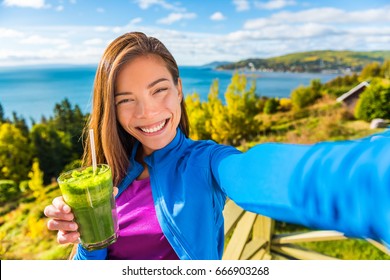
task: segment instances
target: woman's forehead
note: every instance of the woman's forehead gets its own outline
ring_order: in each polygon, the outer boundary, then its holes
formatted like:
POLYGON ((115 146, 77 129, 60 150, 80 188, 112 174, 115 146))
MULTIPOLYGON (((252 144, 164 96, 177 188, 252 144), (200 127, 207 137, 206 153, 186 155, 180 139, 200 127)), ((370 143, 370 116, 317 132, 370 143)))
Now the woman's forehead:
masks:
POLYGON ((163 59, 155 55, 153 56, 144 56, 138 57, 132 60, 125 64, 119 72, 117 77, 116 82, 117 87, 126 86, 135 86, 140 85, 144 87, 148 87, 152 84, 157 80, 162 80, 173 81, 172 76, 167 67, 163 59))

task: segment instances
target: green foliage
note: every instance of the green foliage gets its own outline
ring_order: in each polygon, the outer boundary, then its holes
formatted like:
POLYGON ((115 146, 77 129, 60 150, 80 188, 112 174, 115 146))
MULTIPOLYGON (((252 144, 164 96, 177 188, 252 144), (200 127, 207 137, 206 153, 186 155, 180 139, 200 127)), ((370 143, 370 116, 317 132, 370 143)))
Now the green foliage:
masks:
POLYGON ((390 79, 390 59, 388 60, 387 60, 382 64, 381 71, 381 76, 386 79, 390 79))
POLYGON ((34 159, 32 167, 32 169, 29 173, 29 177, 30 179, 28 182, 29 189, 33 191, 33 193, 34 197, 39 198, 41 197, 44 192, 43 179, 44 175, 42 171, 41 171, 39 167, 39 163, 37 159, 34 159))
POLYGON ((311 94, 310 96, 310 91, 307 87, 301 86, 299 86, 299 87, 293 90, 291 94, 291 99, 293 108, 296 110, 302 109, 303 108, 309 105, 312 101, 311 94))
POLYGON ((277 112, 279 105, 279 100, 275 98, 269 98, 265 103, 265 105, 263 111, 266 114, 272 114, 277 112))
POLYGON ((44 170, 44 182, 48 183, 61 172, 66 164, 72 161, 72 147, 70 137, 70 135, 63 132, 64 131, 57 130, 55 126, 42 124, 35 124, 31 130, 30 135, 32 143, 32 146, 34 153, 38 159, 40 167, 44 170))
POLYGON ((225 93, 225 105, 219 97, 219 85, 218 80, 215 80, 210 88, 207 102, 201 102, 198 94, 194 94, 187 96, 186 101, 191 127, 191 136, 195 139, 212 139, 220 143, 224 143, 236 145, 244 140, 253 138, 258 132, 260 123, 255 117, 260 111, 260 107, 263 101, 255 95, 255 83, 252 83, 251 87, 247 90, 247 78, 243 75, 235 73, 225 93))
POLYGON ((19 188, 22 193, 24 193, 30 190, 29 187, 29 183, 28 185, 29 180, 24 180, 19 183, 19 188))
POLYGON ((4 110, 1 103, 0 104, 0 124, 4 122, 5 122, 4 111, 4 110))
POLYGON ((217 128, 222 129, 225 136, 222 142, 234 145, 238 145, 241 141, 251 139, 258 134, 260 123, 255 117, 256 115, 260 113, 259 106, 259 100, 255 93, 256 89, 254 80, 247 91, 247 76, 235 73, 232 78, 230 83, 225 93, 226 106, 225 107, 225 119, 223 124, 217 128))
POLYGON ((18 196, 20 192, 18 186, 17 188, 17 184, 12 180, 0 180, 0 202, 3 203, 9 200, 11 200, 18 196))
POLYGON ((9 201, 5 204, 1 204, 0 209, 1 214, 0 219, 0 259, 5 260, 14 259, 21 260, 36 260, 59 259, 66 259, 70 252, 72 246, 67 246, 59 245, 56 241, 56 232, 48 230, 46 226, 47 220, 42 211, 46 205, 50 204, 53 198, 60 195, 60 191, 57 185, 54 190, 47 186, 42 189, 47 190, 43 194, 40 200, 36 200, 32 193, 26 193, 24 197, 19 199, 16 203, 9 201))
POLYGON ((364 67, 360 74, 360 78, 363 80, 368 80, 373 77, 379 77, 381 73, 381 67, 380 63, 376 62, 374 62, 369 64, 364 67))
POLYGON ((287 112, 291 110, 292 108, 292 102, 290 98, 281 98, 279 101, 279 110, 283 112, 287 112))
MULTIPOLYGON (((390 255, 384 253, 369 243, 365 240, 361 239, 347 239, 343 240, 333 241, 311 242, 305 242, 297 243, 296 245, 328 256, 344 260, 390 260, 390 255)), ((298 225, 281 222, 275 222, 275 230, 277 234, 290 233, 296 232, 297 233, 301 233, 310 231, 310 229, 298 225)))
POLYGON ((82 155, 83 149, 81 138, 82 134, 87 118, 88 117, 83 115, 78 105, 75 105, 73 108, 68 99, 64 99, 60 104, 56 104, 54 110, 54 117, 50 123, 55 129, 61 131, 67 135, 70 139, 72 155, 72 159, 77 159, 82 155))
POLYGON ((26 179, 29 169, 31 162, 32 155, 31 151, 29 147, 28 138, 23 135, 22 131, 12 124, 8 123, 2 123, 0 126, 0 178, 13 180, 18 183, 22 180, 26 179))
POLYGON ((356 73, 351 75, 339 76, 331 80, 324 85, 324 87, 327 93, 333 96, 338 97, 347 92, 352 88, 359 84, 359 77, 356 73))
POLYGON ((294 90, 292 91, 291 96, 292 105, 295 110, 299 110, 308 106, 312 104, 322 96, 321 92, 323 87, 320 81, 321 80, 316 79, 311 81, 311 83, 309 87, 300 86, 294 90))
POLYGON ((23 117, 19 117, 16 112, 14 112, 12 113, 13 117, 13 122, 12 120, 13 125, 17 128, 22 132, 23 136, 28 137, 28 134, 29 130, 25 120, 23 117))
POLYGON ((379 118, 390 119, 390 85, 381 83, 382 82, 373 81, 369 87, 361 94, 355 109, 355 116, 359 119, 370 121, 375 118, 379 118))
POLYGON ((206 128, 206 122, 209 117, 205 108, 204 103, 201 102, 199 94, 193 93, 194 94, 187 95, 185 100, 186 104, 187 113, 190 120, 190 128, 191 138, 196 140, 203 139, 210 139, 211 137, 206 128))
POLYGON ((39 164, 44 172, 44 182, 47 184, 57 177, 60 172, 64 169, 65 165, 75 160, 80 159, 83 151, 82 141, 81 140, 84 126, 88 116, 84 116, 77 105, 73 108, 68 100, 64 99, 60 104, 56 104, 54 110, 54 117, 49 120, 43 119, 41 123, 33 125, 33 126, 30 132, 30 137, 32 144, 32 149, 36 158, 38 158, 39 164))

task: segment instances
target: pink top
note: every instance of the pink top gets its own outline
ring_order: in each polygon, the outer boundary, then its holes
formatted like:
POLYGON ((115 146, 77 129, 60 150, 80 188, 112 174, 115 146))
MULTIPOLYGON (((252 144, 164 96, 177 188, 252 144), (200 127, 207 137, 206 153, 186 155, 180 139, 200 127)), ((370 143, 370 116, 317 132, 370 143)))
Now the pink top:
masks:
POLYGON ((118 259, 123 260, 127 259, 138 260, 177 260, 178 258, 176 254, 164 235, 157 219, 151 189, 150 178, 139 180, 135 180, 119 197, 116 201, 118 217, 119 231, 119 235, 117 241, 108 247, 108 259, 118 259))

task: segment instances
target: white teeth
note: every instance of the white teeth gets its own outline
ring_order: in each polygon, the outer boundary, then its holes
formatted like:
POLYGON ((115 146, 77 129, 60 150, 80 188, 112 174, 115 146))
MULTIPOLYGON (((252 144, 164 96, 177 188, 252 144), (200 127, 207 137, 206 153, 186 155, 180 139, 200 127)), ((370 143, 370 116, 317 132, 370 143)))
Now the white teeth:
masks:
POLYGON ((150 128, 144 128, 140 127, 140 129, 144 132, 149 133, 153 133, 158 131, 161 130, 164 126, 166 122, 166 120, 165 120, 158 125, 154 127, 150 128))

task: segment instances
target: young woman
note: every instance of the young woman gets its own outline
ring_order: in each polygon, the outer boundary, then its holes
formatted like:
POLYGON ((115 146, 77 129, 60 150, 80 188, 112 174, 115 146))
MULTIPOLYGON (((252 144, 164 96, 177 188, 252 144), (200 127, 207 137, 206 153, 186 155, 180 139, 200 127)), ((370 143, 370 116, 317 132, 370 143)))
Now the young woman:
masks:
MULTIPOLYGON (((220 259, 223 253, 224 241, 224 225, 222 212, 227 196, 243 208, 275 219, 317 228, 338 230, 352 237, 370 238, 390 243, 390 132, 354 141, 325 142, 314 145, 301 145, 270 143, 258 145, 243 154, 233 147, 220 145, 212 141, 194 141, 189 138, 188 123, 179 71, 174 58, 159 40, 138 32, 123 34, 111 43, 106 50, 98 67, 94 87, 93 110, 88 128, 94 128, 98 163, 107 163, 112 167, 114 184, 119 190, 116 199, 119 221, 119 236, 117 242, 105 249, 89 252, 79 245, 74 259, 220 259)), ((79 235, 70 207, 65 204, 61 196, 45 209, 49 230, 58 230, 58 243, 77 243, 79 235)), ((91 153, 87 144, 83 163, 91 165, 91 153)))

